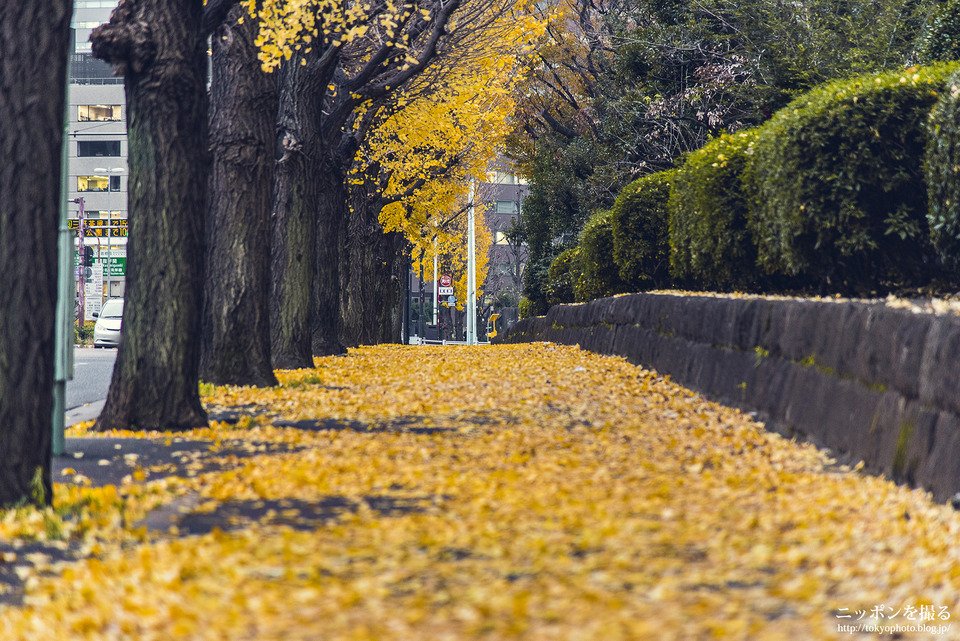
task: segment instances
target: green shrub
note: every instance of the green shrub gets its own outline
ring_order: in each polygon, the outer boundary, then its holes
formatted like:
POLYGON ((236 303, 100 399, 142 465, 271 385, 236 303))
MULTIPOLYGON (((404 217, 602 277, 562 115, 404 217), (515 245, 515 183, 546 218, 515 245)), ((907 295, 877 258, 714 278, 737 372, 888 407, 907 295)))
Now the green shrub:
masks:
POLYGON ((748 200, 743 189, 741 176, 758 133, 755 129, 721 136, 710 141, 699 150, 688 154, 674 179, 670 200, 670 217, 671 269, 675 279, 705 288, 725 290, 753 288, 758 281, 757 248, 748 224, 748 200))
POLYGON ((550 266, 549 271, 549 278, 547 288, 547 300, 551 305, 575 302, 575 293, 574 286, 580 275, 580 269, 578 261, 579 253, 579 247, 568 249, 560 253, 550 266))
POLYGON ((611 210, 611 225, 613 236, 613 257, 624 285, 629 291, 639 291, 667 286, 669 276, 669 246, 668 203, 674 170, 642 177, 629 184, 619 193, 611 210))
POLYGON ((530 259, 523 273, 523 293, 526 298, 531 317, 545 315, 550 305, 548 301, 549 275, 549 268, 554 258, 553 254, 530 259))
POLYGON ((518 309, 518 318, 521 319, 530 318, 536 315, 532 308, 532 304, 530 299, 526 297, 522 297, 519 302, 518 309))
POLYGON ((861 293, 923 283, 930 279, 933 254, 926 217, 927 199, 921 166, 926 142, 926 119, 956 65, 951 64, 837 81, 817 88, 791 103, 760 128, 744 177, 751 192, 752 221, 759 246, 759 262, 769 271, 782 269, 789 274, 806 276, 818 287, 841 292, 861 293))
POLYGON ((960 60, 960 0, 948 0, 938 6, 926 30, 920 38, 918 49, 918 57, 921 62, 927 64, 939 61, 951 61, 960 60))
POLYGON ((928 220, 932 241, 944 263, 951 270, 960 271, 960 72, 950 77, 948 90, 943 92, 932 112, 928 124, 929 136, 924 164, 928 194, 928 220))
POLYGON ((580 234, 580 243, 577 249, 578 253, 573 258, 574 271, 578 266, 580 275, 574 283, 575 300, 579 302, 584 302, 626 291, 626 287, 620 277, 619 269, 613 258, 613 235, 610 210, 597 212, 588 220, 580 234))
POLYGON ((95 325, 95 321, 86 321, 82 327, 80 327, 78 321, 74 321, 73 325, 74 333, 74 344, 81 345, 92 344, 93 338, 93 333, 95 325))

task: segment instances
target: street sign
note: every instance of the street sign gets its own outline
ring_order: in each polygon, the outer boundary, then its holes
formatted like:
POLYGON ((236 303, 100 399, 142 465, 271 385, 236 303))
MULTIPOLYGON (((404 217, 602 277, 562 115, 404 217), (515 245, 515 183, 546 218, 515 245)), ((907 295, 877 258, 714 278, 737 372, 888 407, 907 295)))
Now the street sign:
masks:
MULTIPOLYGON (((127 226, 128 219, 84 219, 84 237, 128 237, 127 226)), ((79 231, 79 221, 76 219, 69 219, 67 227, 73 231, 73 236, 77 238, 79 231)))
POLYGON ((449 274, 444 274, 440 276, 439 283, 441 287, 448 287, 452 286, 452 276, 449 274))
POLYGON ((454 288, 450 286, 442 286, 438 288, 438 296, 449 296, 454 294, 454 288))
MULTIPOLYGON (((110 258, 106 256, 107 250, 102 247, 100 257, 94 257, 94 265, 99 264, 103 266, 103 275, 111 278, 118 277, 125 277, 126 269, 126 263, 125 248, 113 247, 110 258)), ((74 252, 74 269, 76 270, 79 266, 79 260, 77 252, 74 252)))
POLYGON ((453 306, 455 305, 457 300, 455 296, 454 295, 450 295, 447 300, 448 307, 449 306, 453 306))

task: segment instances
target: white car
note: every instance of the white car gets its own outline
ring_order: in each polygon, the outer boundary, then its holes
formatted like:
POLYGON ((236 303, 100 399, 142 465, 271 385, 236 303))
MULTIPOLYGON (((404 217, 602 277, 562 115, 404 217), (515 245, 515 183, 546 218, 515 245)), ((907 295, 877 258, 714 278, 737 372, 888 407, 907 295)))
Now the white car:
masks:
POLYGON ((115 347, 119 346, 124 301, 120 298, 106 300, 97 318, 93 334, 94 347, 115 347))

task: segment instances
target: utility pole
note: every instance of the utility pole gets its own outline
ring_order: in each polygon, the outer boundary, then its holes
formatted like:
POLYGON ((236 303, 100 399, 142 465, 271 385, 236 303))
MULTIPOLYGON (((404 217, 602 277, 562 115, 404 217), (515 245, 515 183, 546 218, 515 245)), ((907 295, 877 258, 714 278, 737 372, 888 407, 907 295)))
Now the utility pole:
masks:
MULTIPOLYGON (((55 369, 53 395, 52 430, 51 452, 55 457, 65 454, 65 434, 66 382, 73 377, 74 364, 72 321, 72 311, 69 306, 74 297, 73 256, 72 234, 68 224, 67 204, 69 168, 68 139, 69 119, 66 106, 69 102, 70 56, 68 56, 66 80, 67 84, 61 164, 61 182, 60 215, 58 239, 58 292, 55 319, 55 369)), ((75 37, 75 30, 70 28, 70 51, 74 51, 75 37)))
POLYGON ((107 200, 107 206, 108 212, 107 221, 107 257, 106 266, 104 270, 104 277, 106 296, 107 300, 112 297, 112 288, 111 284, 112 270, 112 237, 117 221, 114 217, 111 205, 113 187, 112 180, 113 175, 117 175, 118 181, 125 169, 121 167, 114 167, 112 168, 95 168, 94 172, 104 172, 107 176, 108 183, 107 200))
POLYGON ((79 304, 77 317, 79 328, 82 331, 85 321, 85 268, 84 264, 85 251, 84 240, 85 236, 84 215, 84 197, 79 197, 73 200, 79 205, 78 214, 78 262, 79 304))
POLYGON ((424 278, 424 268, 423 264, 424 250, 422 247, 419 262, 419 301, 418 324, 418 335, 422 344, 425 337, 426 322, 425 315, 425 301, 424 278))
POLYGON ((476 242, 475 233, 475 207, 476 183, 475 179, 471 181, 469 206, 468 211, 468 260, 467 299, 464 306, 466 314, 466 344, 471 345, 477 345, 476 322, 476 267, 475 246, 476 242))

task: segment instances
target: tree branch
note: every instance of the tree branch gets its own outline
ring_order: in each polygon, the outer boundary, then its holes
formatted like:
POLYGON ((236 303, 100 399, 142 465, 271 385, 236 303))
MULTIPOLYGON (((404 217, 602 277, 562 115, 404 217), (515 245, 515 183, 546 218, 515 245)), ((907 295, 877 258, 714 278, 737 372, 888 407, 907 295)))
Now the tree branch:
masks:
POLYGON ((147 22, 137 17, 135 13, 135 3, 130 0, 120 0, 118 6, 114 9, 108 22, 94 29, 90 37, 92 55, 114 66, 116 76, 125 76, 129 71, 140 73, 148 67, 156 57, 157 49, 150 26, 147 22))
POLYGON ((223 23, 231 9, 238 4, 240 0, 207 0, 203 14, 201 26, 201 37, 205 38, 211 34, 223 23))

